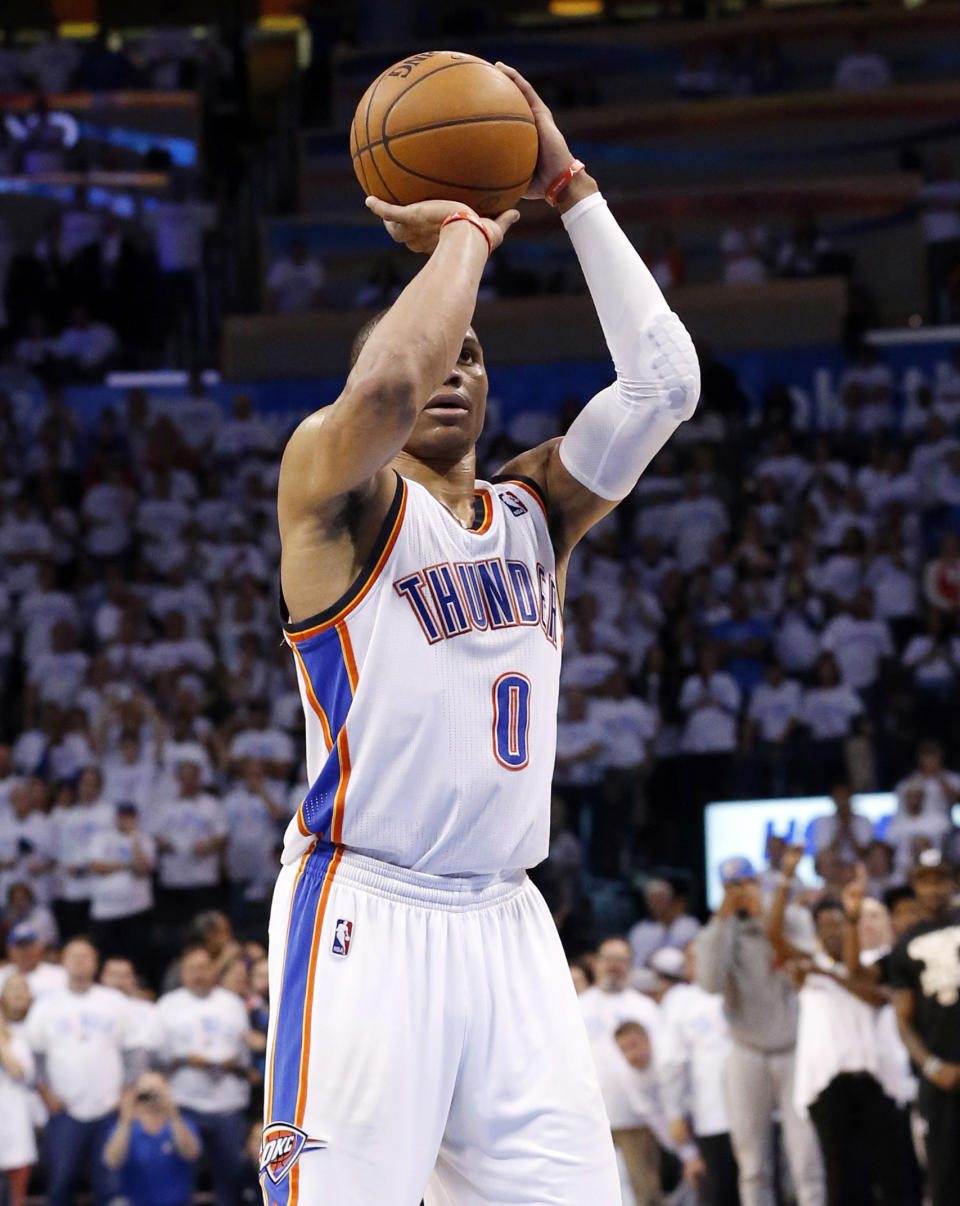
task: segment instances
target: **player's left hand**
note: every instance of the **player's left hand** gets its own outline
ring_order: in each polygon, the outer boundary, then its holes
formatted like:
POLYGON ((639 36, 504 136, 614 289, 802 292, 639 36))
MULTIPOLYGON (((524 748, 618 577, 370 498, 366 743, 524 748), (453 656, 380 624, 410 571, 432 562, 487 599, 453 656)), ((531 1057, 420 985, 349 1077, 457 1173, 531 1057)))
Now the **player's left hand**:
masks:
POLYGON ((519 218, 519 212, 512 208, 494 218, 481 217, 465 204, 447 200, 428 200, 404 206, 394 205, 369 195, 366 199, 367 208, 383 220, 385 227, 392 238, 415 252, 430 255, 437 246, 443 221, 453 212, 468 212, 481 222, 489 238, 492 251, 500 245, 508 230, 519 218))
POLYGON ((557 126, 551 111, 529 82, 514 68, 498 61, 495 66, 516 84, 529 105, 535 120, 539 141, 539 150, 536 168, 528 190, 524 195, 526 199, 543 199, 546 190, 555 179, 569 167, 574 158, 565 138, 557 126))

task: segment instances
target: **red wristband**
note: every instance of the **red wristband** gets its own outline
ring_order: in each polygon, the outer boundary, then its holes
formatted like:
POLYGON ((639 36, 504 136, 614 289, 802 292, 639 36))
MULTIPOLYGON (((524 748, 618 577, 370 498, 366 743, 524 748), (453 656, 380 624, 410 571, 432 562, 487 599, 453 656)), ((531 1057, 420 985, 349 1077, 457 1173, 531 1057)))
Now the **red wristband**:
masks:
POLYGON ((440 229, 456 221, 467 221, 478 229, 483 235, 487 243, 488 249, 488 257, 492 254, 493 246, 490 236, 482 222, 477 216, 470 212, 463 210, 450 213, 440 224, 440 229))
POLYGON ((566 169, 555 178, 545 191, 544 198, 550 206, 556 206, 558 197, 570 183, 574 176, 585 169, 585 163, 575 158, 566 169))

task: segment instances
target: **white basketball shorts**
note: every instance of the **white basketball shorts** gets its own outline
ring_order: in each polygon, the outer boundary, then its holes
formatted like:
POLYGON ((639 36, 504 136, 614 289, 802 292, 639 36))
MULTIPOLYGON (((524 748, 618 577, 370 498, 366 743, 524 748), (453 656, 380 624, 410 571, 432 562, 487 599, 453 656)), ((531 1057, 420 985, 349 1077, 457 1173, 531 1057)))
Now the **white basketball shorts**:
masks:
POLYGON ((615 1153, 580 1012, 554 923, 539 893, 524 873, 495 881, 440 877, 400 869, 365 857, 317 845, 298 862, 282 868, 276 888, 270 925, 270 1023, 268 1037, 261 1178, 266 1206, 418 1206, 423 1196, 427 1206, 621 1206, 615 1153))

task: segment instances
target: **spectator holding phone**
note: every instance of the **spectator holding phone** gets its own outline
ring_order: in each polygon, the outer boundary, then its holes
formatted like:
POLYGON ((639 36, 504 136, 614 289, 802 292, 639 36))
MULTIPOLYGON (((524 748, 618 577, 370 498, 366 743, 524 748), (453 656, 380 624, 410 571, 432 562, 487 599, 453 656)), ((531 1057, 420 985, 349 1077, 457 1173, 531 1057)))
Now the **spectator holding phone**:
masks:
POLYGON ((118 1172, 120 1196, 131 1206, 187 1206, 193 1195, 193 1170, 201 1150, 199 1135, 192 1123, 182 1117, 171 1095, 167 1080, 157 1071, 146 1071, 139 1077, 132 1092, 126 1093, 121 1102, 119 1118, 104 1148, 103 1159, 106 1166, 118 1172))

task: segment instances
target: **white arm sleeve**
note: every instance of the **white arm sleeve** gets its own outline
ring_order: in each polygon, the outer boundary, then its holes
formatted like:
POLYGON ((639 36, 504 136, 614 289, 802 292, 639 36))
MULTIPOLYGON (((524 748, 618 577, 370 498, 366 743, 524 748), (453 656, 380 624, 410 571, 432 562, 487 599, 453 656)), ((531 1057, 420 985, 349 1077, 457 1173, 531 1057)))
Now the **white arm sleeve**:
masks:
POLYGON ((562 215, 590 291, 617 374, 616 382, 595 396, 582 411, 560 443, 560 459, 569 473, 594 494, 613 502, 627 496, 644 470, 680 423, 693 415, 700 393, 699 365, 693 343, 679 318, 669 309, 660 288, 599 194, 591 194, 562 215))

